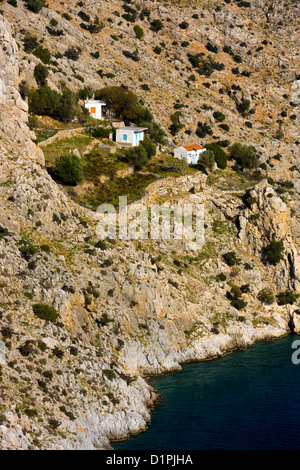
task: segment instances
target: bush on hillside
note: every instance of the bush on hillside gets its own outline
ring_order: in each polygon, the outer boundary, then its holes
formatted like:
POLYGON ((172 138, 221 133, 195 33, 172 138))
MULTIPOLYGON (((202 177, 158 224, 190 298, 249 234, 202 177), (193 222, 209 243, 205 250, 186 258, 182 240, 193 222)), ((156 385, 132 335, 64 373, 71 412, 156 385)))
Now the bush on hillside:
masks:
POLYGON ((254 148, 250 146, 243 145, 239 142, 235 142, 229 149, 230 158, 235 159, 237 167, 243 171, 246 169, 252 169, 256 166, 258 162, 258 158, 254 148))
POLYGON ((151 21, 150 25, 150 29, 154 32, 158 32, 162 29, 163 29, 164 26, 161 20, 157 19, 153 19, 155 20, 151 21))
POLYGON ((45 85, 47 81, 48 73, 48 69, 45 65, 41 64, 37 64, 35 67, 34 72, 34 76, 36 81, 38 85, 45 85))
POLYGON ((133 27, 134 33, 135 31, 136 38, 140 40, 144 36, 144 32, 142 28, 138 25, 136 25, 133 27))
POLYGON ((46 115, 65 122, 72 120, 75 116, 77 112, 77 96, 66 87, 65 86, 61 95, 46 84, 29 93, 29 108, 30 112, 39 115, 46 115))
POLYGON ((267 305, 271 305, 275 300, 275 297, 271 288, 265 287, 259 293, 258 297, 260 301, 267 304, 267 305))
POLYGON ((27 8, 35 13, 38 13, 44 6, 45 8, 45 0, 26 0, 26 2, 27 8))
POLYGON ((212 135, 212 130, 208 123, 204 123, 198 122, 198 125, 196 130, 196 134, 199 138, 203 138, 207 135, 212 135))
POLYGON ((133 147, 127 150, 125 154, 124 160, 126 161, 133 166, 135 171, 139 171, 140 170, 147 164, 148 160, 148 155, 146 150, 144 146, 139 145, 138 147, 133 147))
POLYGON ((155 144, 149 139, 147 138, 140 142, 140 145, 146 150, 148 159, 156 155, 156 148, 155 144))
POLYGON ((290 291, 284 291, 286 292, 282 292, 277 295, 277 300, 279 305, 283 305, 292 304, 299 298, 299 294, 294 293, 290 291))
POLYGON ((233 266, 239 263, 239 259, 237 257, 235 252, 228 252, 223 255, 223 258, 225 261, 229 266, 233 266))
POLYGON ((55 174, 62 182, 66 184, 75 185, 81 182, 83 178, 83 170, 82 163, 79 157, 69 154, 71 155, 64 155, 57 158, 55 162, 55 174))
POLYGON ((222 148, 221 146, 216 143, 210 143, 205 145, 205 148, 214 152, 215 161, 220 169, 225 169, 227 166, 227 156, 225 152, 222 148))
POLYGON ((213 151, 211 150, 206 150, 199 155, 198 163, 203 166, 210 171, 212 171, 214 167, 215 161, 215 156, 213 151))
POLYGON ((272 265, 275 265, 279 263, 279 261, 283 259, 283 253, 284 249, 283 242, 282 240, 278 241, 273 240, 272 242, 263 249, 263 257, 265 258, 266 262, 272 265))
POLYGON ((46 304, 40 303, 36 304, 35 303, 32 307, 35 315, 41 319, 55 323, 57 320, 58 314, 55 309, 51 306, 46 304))
POLYGON ((103 88, 95 92, 95 99, 97 99, 105 101, 107 108, 115 114, 117 118, 129 119, 134 120, 139 116, 140 112, 140 108, 138 104, 138 99, 136 95, 130 90, 126 89, 121 86, 112 86, 103 88))
POLYGON ((39 45, 35 50, 34 48, 33 54, 37 57, 45 64, 50 64, 51 62, 51 54, 49 50, 41 45, 39 45))

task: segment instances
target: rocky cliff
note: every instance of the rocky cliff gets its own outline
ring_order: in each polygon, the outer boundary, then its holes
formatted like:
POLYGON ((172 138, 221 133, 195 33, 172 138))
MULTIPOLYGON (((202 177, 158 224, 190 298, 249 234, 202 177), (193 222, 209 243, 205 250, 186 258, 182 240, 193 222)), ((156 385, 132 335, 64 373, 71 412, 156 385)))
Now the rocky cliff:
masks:
POLYGON ((28 106, 25 101, 21 98, 18 88, 20 81, 20 66, 17 55, 17 44, 11 34, 11 28, 8 22, 1 16, 0 21, 0 39, 1 43, 0 58, 0 103, 1 121, 0 136, 2 147, 2 152, 8 151, 9 155, 20 156, 31 159, 43 164, 43 154, 32 141, 35 135, 29 131, 28 124, 28 106))
MULTIPOLYGON (((150 410, 158 395, 147 383, 146 376, 178 369, 185 361, 206 359, 254 344, 257 340, 281 337, 292 329, 299 333, 297 294, 300 290, 299 253, 299 189, 298 168, 290 170, 291 165, 297 165, 296 146, 292 138, 296 126, 291 123, 290 140, 275 141, 266 134, 260 142, 263 155, 267 161, 269 148, 283 152, 282 160, 273 160, 269 179, 264 178, 257 184, 236 175, 232 169, 215 172, 207 176, 173 178, 148 186, 143 202, 147 205, 157 202, 203 204, 205 211, 205 242, 201 251, 190 252, 181 240, 110 240, 100 243, 97 237, 97 218, 94 213, 72 202, 62 187, 55 183, 43 167, 43 154, 32 141, 33 136, 26 124, 28 118, 26 103, 20 97, 18 87, 24 68, 8 23, 0 15, 1 53, 1 96, 0 201, 0 327, 2 342, 0 389, 1 396, 0 429, 2 449, 109 449, 111 440, 124 438, 145 428, 150 419, 150 410), (272 240, 282 240, 283 249, 277 264, 267 263, 262 254, 272 240), (293 180, 293 186, 282 194, 274 181, 275 177, 293 180), (292 293, 295 298, 286 302, 278 295, 292 293)), ((17 12, 11 5, 5 5, 5 13, 16 27, 17 35, 21 34, 18 22, 24 26, 25 13, 33 16, 32 30, 39 31, 45 21, 57 16, 60 10, 75 15, 77 6, 52 2, 38 17, 21 7, 17 12)), ((66 33, 66 42, 86 40, 86 33, 64 18, 61 22, 66 33)), ((198 7, 204 23, 197 33, 201 39, 206 21, 222 14, 198 7)), ((118 1, 102 3, 100 13, 107 18, 107 12, 122 10, 118 1)), ((181 5, 170 5, 155 12, 165 18, 170 14, 173 18, 181 5)), ((165 99, 170 82, 158 77, 157 86, 165 99)), ((254 131, 249 130, 247 135, 256 142, 260 124, 256 118, 254 131)), ((129 26, 120 24, 120 33, 134 44, 136 39, 127 37, 129 26)), ((240 133, 234 110, 231 125, 236 136, 240 133)), ((273 1, 275 13, 268 12, 278 25, 280 10, 273 1)), ((121 67, 119 80, 130 79, 130 72, 121 67)), ((182 85, 180 68, 181 61, 178 57, 176 81, 182 85)), ((103 36, 103 49, 111 52, 108 36, 103 36)), ((83 60, 76 65, 85 75, 87 62, 83 60)), ((158 117, 163 106, 158 96, 155 111, 158 117)), ((102 60, 103 67, 110 67, 109 52, 102 60)), ((160 65, 158 60, 150 68, 153 77, 160 65)), ((88 36, 87 48, 95 47, 95 39, 88 36)), ((187 108, 184 114, 187 123, 194 121, 187 108)), ((263 2, 253 2, 259 8, 265 13, 263 2)), ((231 5, 228 15, 234 15, 237 7, 231 5)), ((187 6, 180 14, 183 20, 189 10, 187 6)), ((92 2, 86 2, 91 12, 95 12, 92 2)))

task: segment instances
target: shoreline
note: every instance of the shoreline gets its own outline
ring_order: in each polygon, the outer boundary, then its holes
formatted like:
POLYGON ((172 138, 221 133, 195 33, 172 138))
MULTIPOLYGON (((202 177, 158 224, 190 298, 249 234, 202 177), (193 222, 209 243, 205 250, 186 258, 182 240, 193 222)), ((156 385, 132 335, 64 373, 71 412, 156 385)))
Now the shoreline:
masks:
MULTIPOLYGON (((226 351, 221 355, 217 355, 201 359, 187 360, 180 363, 180 367, 190 364, 194 364, 207 361, 212 361, 223 357, 235 352, 244 351, 256 346, 261 343, 273 342, 277 340, 281 340, 285 337, 293 335, 294 336, 300 336, 289 328, 289 331, 284 332, 281 336, 265 337, 267 338, 258 339, 251 344, 243 347, 237 347, 226 351)), ((138 430, 134 433, 131 433, 126 437, 119 439, 114 440, 110 439, 110 445, 126 441, 143 433, 148 429, 152 419, 152 411, 163 401, 164 397, 155 389, 151 383, 151 379, 156 377, 170 374, 176 372, 181 372, 178 368, 177 370, 166 370, 160 373, 158 373, 144 377, 143 378, 147 384, 153 389, 158 396, 156 400, 149 405, 148 409, 150 413, 150 420, 146 422, 146 428, 138 430)), ((113 446, 110 450, 114 450, 113 446)))

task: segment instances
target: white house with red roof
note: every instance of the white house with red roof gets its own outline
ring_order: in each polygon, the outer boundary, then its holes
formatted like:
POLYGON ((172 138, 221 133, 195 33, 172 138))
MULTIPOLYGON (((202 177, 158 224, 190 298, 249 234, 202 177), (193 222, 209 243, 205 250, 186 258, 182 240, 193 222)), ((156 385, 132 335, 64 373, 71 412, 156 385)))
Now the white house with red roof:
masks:
POLYGON ((205 151, 205 149, 202 145, 196 144, 198 145, 187 145, 181 146, 175 149, 174 152, 174 156, 177 158, 181 159, 185 159, 188 164, 195 164, 198 162, 200 154, 205 151))

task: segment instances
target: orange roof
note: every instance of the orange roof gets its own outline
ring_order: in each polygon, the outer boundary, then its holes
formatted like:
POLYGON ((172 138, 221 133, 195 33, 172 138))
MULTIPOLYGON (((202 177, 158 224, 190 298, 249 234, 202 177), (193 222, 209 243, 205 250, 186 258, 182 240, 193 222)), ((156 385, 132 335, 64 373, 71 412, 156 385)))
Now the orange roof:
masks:
POLYGON ((204 148, 200 145, 191 145, 189 146, 183 146, 183 148, 184 148, 188 151, 199 150, 204 148))

